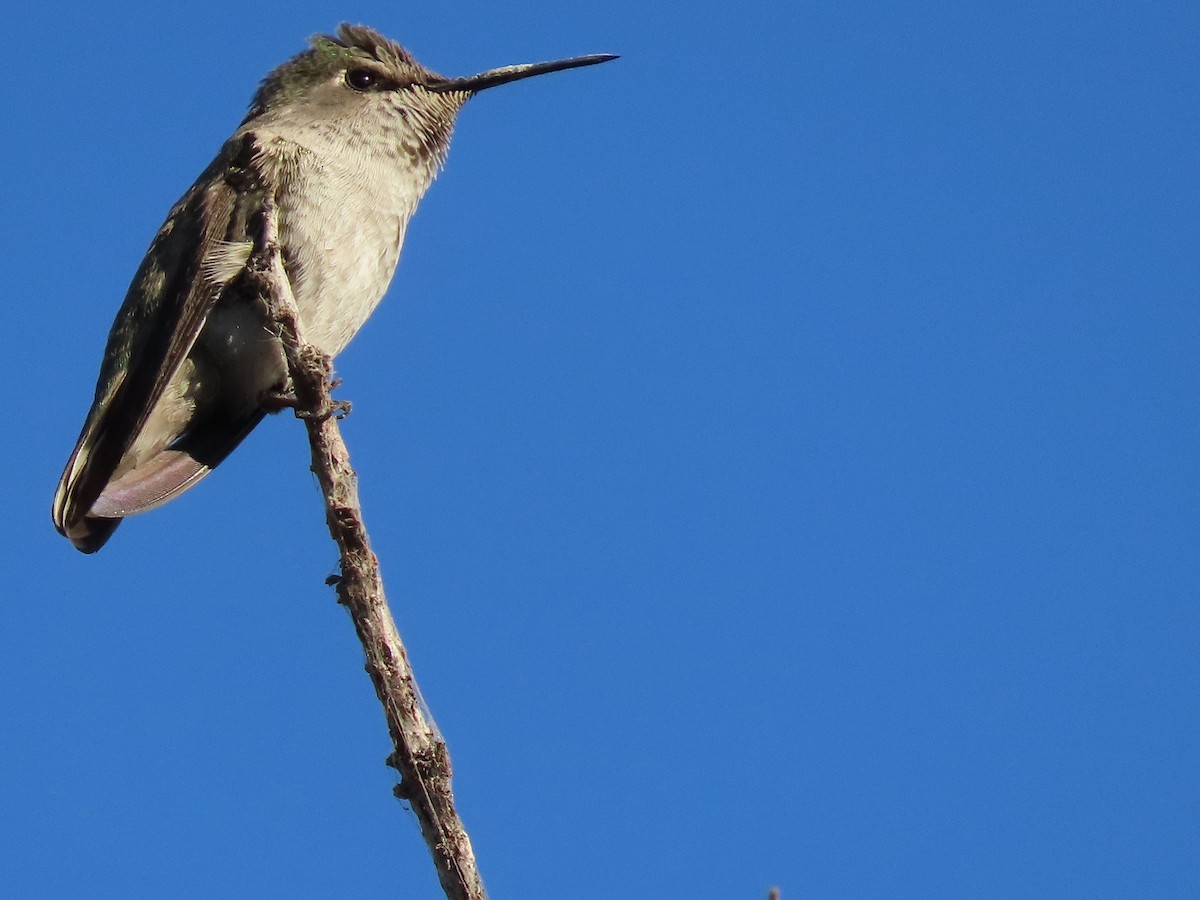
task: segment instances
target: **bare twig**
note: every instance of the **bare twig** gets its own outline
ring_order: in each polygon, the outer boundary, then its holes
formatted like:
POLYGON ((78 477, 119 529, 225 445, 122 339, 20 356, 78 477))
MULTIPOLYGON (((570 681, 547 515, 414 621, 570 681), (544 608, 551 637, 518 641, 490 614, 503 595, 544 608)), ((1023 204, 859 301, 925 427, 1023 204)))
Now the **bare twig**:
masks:
POLYGON ((271 318, 279 325, 281 342, 295 394, 295 411, 307 427, 312 453, 312 466, 324 495, 328 528, 341 553, 341 575, 337 582, 338 601, 348 609, 366 656, 366 667, 383 707, 395 748, 387 762, 402 774, 394 794, 410 803, 433 856, 443 890, 450 900, 482 900, 486 896, 467 834, 455 810, 451 788, 451 769, 446 747, 422 700, 409 662, 385 598, 377 558, 371 549, 358 498, 357 479, 337 423, 346 406, 333 401, 330 393, 331 359, 317 348, 304 342, 296 306, 277 242, 277 211, 269 197, 263 209, 261 230, 249 267, 258 279, 271 318))

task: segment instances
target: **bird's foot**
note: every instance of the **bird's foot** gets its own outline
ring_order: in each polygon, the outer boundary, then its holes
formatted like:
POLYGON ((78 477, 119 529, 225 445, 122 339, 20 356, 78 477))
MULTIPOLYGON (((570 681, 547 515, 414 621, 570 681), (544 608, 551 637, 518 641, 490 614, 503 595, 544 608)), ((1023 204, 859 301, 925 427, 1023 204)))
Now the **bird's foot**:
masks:
POLYGON ((265 392, 260 399, 260 405, 267 413, 277 413, 285 409, 298 409, 299 403, 295 391, 288 385, 283 388, 265 392))

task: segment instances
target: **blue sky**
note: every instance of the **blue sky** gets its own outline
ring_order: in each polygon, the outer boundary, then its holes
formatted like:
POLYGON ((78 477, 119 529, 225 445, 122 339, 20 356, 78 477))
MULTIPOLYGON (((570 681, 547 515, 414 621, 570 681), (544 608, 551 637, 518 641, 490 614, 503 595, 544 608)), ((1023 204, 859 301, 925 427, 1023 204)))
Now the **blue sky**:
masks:
POLYGON ((354 412, 344 426, 395 614, 455 763, 457 796, 493 897, 760 898, 776 883, 787 897, 1191 897, 1200 892, 1197 507, 1198 200, 1197 7, 1189 3, 793 4, 471 3, 448 8, 300 3, 86 11, 54 1, 9 13, 6 167, 5 331, 10 355, 9 528, 0 548, 9 590, 0 610, 0 889, 21 897, 438 897, 414 818, 391 798, 387 735, 348 620, 322 581, 335 567, 300 425, 273 416, 205 484, 163 509, 127 522, 98 556, 80 556, 49 526, 49 499, 88 405, 105 333, 160 220, 237 124, 260 76, 344 18, 376 26, 445 74, 590 52, 620 52, 621 61, 502 88, 472 100, 461 117, 447 168, 414 219, 392 292, 337 365, 354 412))

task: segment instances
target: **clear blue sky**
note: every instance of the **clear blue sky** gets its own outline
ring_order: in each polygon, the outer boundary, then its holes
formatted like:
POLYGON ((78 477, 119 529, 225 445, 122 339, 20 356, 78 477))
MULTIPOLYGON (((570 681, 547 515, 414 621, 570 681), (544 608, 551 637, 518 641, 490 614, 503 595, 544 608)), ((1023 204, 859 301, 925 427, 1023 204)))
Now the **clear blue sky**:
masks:
POLYGON ((795 897, 1194 897, 1200 894, 1198 458, 1199 6, 1186 2, 641 4, 623 0, 567 4, 216 3, 96 12, 52 0, 7 14, 4 312, 8 354, 6 600, 0 607, 0 894, 25 897, 438 897, 414 817, 391 798, 387 734, 347 618, 322 580, 336 568, 299 424, 274 416, 206 483, 168 507, 126 523, 97 557, 80 556, 49 526, 50 495, 86 412, 105 335, 135 267, 166 212, 237 124, 260 76, 344 18, 376 26, 446 74, 588 52, 620 52, 620 62, 498 89, 468 104, 445 171, 415 218, 391 295, 337 365, 355 412, 344 425, 390 595, 426 695, 454 753, 457 795, 494 898, 762 898, 773 883, 795 897))

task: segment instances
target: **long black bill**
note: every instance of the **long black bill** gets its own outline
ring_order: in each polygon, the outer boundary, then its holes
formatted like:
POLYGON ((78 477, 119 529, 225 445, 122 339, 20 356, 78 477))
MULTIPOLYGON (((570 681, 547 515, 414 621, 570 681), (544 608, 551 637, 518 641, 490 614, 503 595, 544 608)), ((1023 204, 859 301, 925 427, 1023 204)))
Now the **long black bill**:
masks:
POLYGON ((515 65, 498 68, 474 75, 427 84, 427 89, 434 92, 460 92, 475 93, 499 85, 534 76, 567 69, 598 64, 618 58, 615 54, 595 54, 548 62, 515 65))

